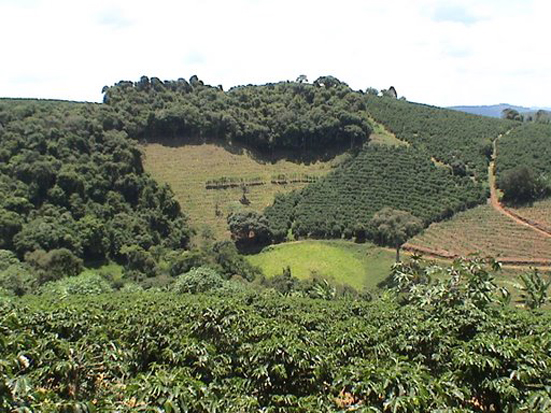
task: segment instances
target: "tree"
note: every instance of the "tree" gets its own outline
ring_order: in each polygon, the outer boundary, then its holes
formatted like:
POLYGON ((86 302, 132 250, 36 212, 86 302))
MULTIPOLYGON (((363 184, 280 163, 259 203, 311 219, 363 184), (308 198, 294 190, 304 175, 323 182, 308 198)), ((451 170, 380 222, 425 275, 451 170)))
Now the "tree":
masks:
POLYGON ((517 204, 533 201, 541 195, 544 190, 543 185, 533 171, 533 170, 523 165, 505 171, 500 177, 498 184, 504 193, 504 200, 517 204))
POLYGON ((389 97, 396 99, 398 97, 396 89, 392 86, 391 85, 389 89, 383 90, 381 91, 382 95, 382 96, 389 97))
POLYGON ((380 95, 379 94, 379 91, 375 88, 371 87, 368 87, 365 93, 369 95, 376 96, 380 95))
POLYGON ((375 238, 380 242, 387 244, 396 248, 396 262, 400 262, 400 257, 399 253, 401 247, 408 239, 422 230, 423 224, 420 219, 408 212, 387 207, 381 210, 374 215, 370 223, 374 227, 375 233, 375 238))
POLYGON ((505 119, 517 121, 522 121, 522 117, 517 110, 515 110, 511 108, 507 108, 502 111, 502 117, 505 119))
POLYGON ((83 260, 77 257, 69 250, 65 248, 60 248, 49 251, 39 250, 26 254, 25 259, 36 271, 38 275, 38 280, 40 284, 52 281, 58 280, 64 277, 70 277, 78 275, 83 270, 83 260))
POLYGON ((270 242, 272 237, 268 222, 265 216, 253 211, 245 211, 230 214, 227 219, 228 225, 233 239, 236 243, 237 246, 263 245, 270 242))

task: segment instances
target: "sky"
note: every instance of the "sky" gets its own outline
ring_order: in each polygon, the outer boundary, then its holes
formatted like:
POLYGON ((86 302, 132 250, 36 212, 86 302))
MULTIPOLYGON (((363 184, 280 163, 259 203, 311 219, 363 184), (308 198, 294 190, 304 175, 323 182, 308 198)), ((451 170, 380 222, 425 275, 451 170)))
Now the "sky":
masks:
POLYGON ((507 103, 525 106, 551 107, 551 51, 550 30, 551 2, 547 0, 338 0, 182 0, 178 1, 106 0, 0 0, 0 97, 26 97, 89 101, 102 101, 102 87, 123 80, 137 81, 143 75, 168 80, 197 76, 207 84, 224 86, 225 91, 232 86, 294 80, 303 73, 312 83, 318 76, 333 75, 356 89, 395 87, 399 95, 413 101, 442 106, 507 103))

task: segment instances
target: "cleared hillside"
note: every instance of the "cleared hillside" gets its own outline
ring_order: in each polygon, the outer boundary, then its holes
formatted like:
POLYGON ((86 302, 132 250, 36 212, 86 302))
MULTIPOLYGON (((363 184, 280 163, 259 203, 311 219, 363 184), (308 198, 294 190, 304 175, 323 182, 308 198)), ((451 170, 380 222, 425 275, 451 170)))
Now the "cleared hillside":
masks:
POLYGON ((511 262, 517 261, 522 262, 532 261, 537 262, 549 261, 551 256, 551 239, 525 226, 519 224, 495 210, 489 205, 483 205, 456 215, 451 219, 438 223, 433 224, 422 233, 409 241, 405 246, 419 247, 437 252, 442 255, 455 256, 464 256, 469 254, 478 253, 484 256, 491 256, 511 262))
POLYGON ((538 201, 534 202, 533 204, 509 209, 520 216, 530 221, 535 224, 537 224, 547 230, 551 231, 551 199, 544 199, 546 200, 538 201))
POLYGON ((306 240, 281 244, 268 247, 259 254, 246 257, 253 264, 259 266, 268 277, 280 274, 287 265, 291 270, 292 275, 301 279, 309 279, 314 276, 331 281, 332 283, 349 285, 359 290, 367 288, 373 289, 388 276, 395 257, 394 252, 368 244, 359 244, 340 240, 336 241, 306 240))
POLYGON ((307 181, 327 174, 345 155, 338 156, 327 162, 320 161, 308 164, 281 160, 271 163, 256 158, 248 150, 235 151, 221 145, 211 144, 172 146, 157 144, 144 144, 143 149, 145 154, 144 163, 145 168, 156 180, 170 185, 183 209, 189 215, 191 224, 201 232, 205 228, 210 228, 217 239, 229 237, 226 220, 228 214, 239 209, 250 209, 261 211, 273 202, 275 195, 303 188, 307 185, 307 181), (250 204, 240 202, 243 196, 242 182, 245 186, 245 196, 250 204))

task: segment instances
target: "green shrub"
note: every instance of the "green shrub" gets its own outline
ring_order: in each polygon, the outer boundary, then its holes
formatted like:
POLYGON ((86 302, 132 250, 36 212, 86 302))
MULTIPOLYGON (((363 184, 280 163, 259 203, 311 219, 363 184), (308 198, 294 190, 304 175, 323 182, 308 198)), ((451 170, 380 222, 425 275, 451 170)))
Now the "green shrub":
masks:
POLYGON ((114 291, 107 281, 97 274, 84 274, 79 276, 67 278, 45 284, 40 290, 41 294, 46 295, 56 295, 60 296, 75 295, 94 295, 114 291))
POLYGON ((200 267, 198 268, 194 268, 188 272, 179 276, 173 287, 173 291, 180 293, 200 293, 218 289, 224 287, 227 282, 218 272, 208 267, 200 267))

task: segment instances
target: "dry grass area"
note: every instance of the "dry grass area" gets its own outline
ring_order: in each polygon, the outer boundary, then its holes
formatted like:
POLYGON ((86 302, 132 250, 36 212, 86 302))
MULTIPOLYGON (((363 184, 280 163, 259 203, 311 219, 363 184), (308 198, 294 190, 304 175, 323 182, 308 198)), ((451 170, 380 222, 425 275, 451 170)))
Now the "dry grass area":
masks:
POLYGON ((382 125, 376 122, 372 119, 370 119, 371 124, 373 131, 370 136, 370 140, 369 144, 374 145, 379 144, 377 145, 400 146, 409 146, 408 142, 400 140, 391 132, 382 125))
POLYGON ((340 155, 327 162, 317 162, 309 164, 299 163, 282 160, 272 163, 259 160, 246 150, 236 153, 216 144, 207 144, 176 146, 166 146, 155 142, 143 146, 145 156, 144 161, 145 168, 158 182, 169 183, 184 211, 189 215, 192 225, 200 231, 211 228, 216 239, 222 239, 229 236, 226 226, 226 216, 233 211, 248 208, 260 211, 272 203, 275 195, 280 192, 287 192, 304 187, 305 183, 271 184, 273 176, 283 174, 288 176, 304 174, 318 176, 326 175, 345 155, 340 155), (206 182, 210 180, 218 180, 222 177, 236 179, 263 181, 262 185, 248 186, 245 196, 251 202, 248 206, 240 202, 244 192, 240 186, 224 189, 206 189, 206 182))
POLYGON ((498 259, 519 260, 548 260, 551 256, 551 239, 523 225, 519 224, 502 214, 496 211, 489 205, 484 205, 455 215, 452 219, 438 223, 433 224, 421 234, 413 238, 408 244, 431 249, 439 253, 465 256, 474 253, 479 253, 484 256, 493 256, 498 259))
POLYGON ((547 200, 538 201, 529 206, 525 206, 516 208, 508 208, 510 209, 519 215, 533 222, 537 223, 546 228, 551 230, 551 199, 545 199, 547 200))

